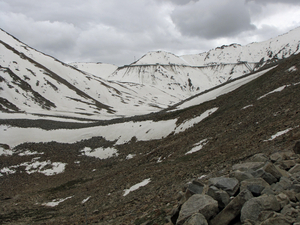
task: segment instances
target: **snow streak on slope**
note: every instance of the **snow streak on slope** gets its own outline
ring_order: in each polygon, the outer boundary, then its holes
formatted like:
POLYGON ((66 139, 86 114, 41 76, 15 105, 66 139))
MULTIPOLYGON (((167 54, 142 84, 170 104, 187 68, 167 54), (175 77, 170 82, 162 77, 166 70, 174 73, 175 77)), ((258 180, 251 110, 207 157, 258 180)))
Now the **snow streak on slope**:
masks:
POLYGON ((174 111, 180 109, 184 109, 193 106, 198 105, 211 100, 215 99, 219 96, 223 95, 232 91, 249 82, 255 79, 269 71, 275 67, 273 67, 256 73, 252 75, 247 76, 243 78, 238 79, 206 93, 198 95, 191 99, 183 102, 177 105, 175 110, 172 111, 174 111))

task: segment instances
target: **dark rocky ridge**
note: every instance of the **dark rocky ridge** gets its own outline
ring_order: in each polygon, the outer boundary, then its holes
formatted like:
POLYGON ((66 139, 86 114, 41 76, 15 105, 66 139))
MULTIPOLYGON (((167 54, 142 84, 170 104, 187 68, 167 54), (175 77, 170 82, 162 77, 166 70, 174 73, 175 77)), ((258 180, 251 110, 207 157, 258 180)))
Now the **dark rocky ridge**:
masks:
MULTIPOLYGON (((246 160, 257 153, 263 153, 267 155, 282 150, 292 149, 296 141, 300 140, 300 112, 299 85, 292 85, 300 82, 300 55, 296 55, 280 63, 277 67, 261 77, 228 94, 221 96, 214 100, 181 111, 163 114, 158 119, 180 118, 179 122, 192 118, 214 107, 220 108, 209 117, 185 132, 169 136, 161 140, 145 141, 133 141, 117 147, 120 155, 106 160, 101 160, 80 155, 80 150, 87 146, 92 148, 113 146, 114 142, 108 142, 100 137, 82 141, 74 144, 48 143, 25 143, 15 149, 43 152, 41 159, 68 163, 64 173, 49 177, 39 173, 27 174, 21 169, 16 174, 0 176, 0 195, 1 201, 0 220, 2 224, 141 224, 162 224, 167 223, 166 218, 177 206, 177 194, 184 184, 205 174, 217 177, 229 173, 232 165, 246 160), (151 177, 151 182, 146 186, 124 197, 124 189, 151 177), (210 141, 198 152, 188 155, 184 155, 196 143, 206 138, 210 141), (74 196, 53 208, 43 206, 40 204, 56 199, 64 198, 74 196), (291 85, 282 91, 271 94, 264 98, 256 100, 261 96, 283 85, 291 85), (271 141, 265 141, 278 132, 293 127, 291 131, 271 141), (132 159, 124 160, 129 153, 138 155, 132 159), (287 70, 295 65, 298 70, 293 72, 287 70), (93 196, 84 204, 80 203, 89 196, 93 196), (157 163, 160 156, 164 161, 157 163), (80 164, 75 164, 75 160, 80 160, 80 164), (252 107, 242 108, 252 104, 252 107)), ((29 161, 36 156, 29 156, 21 157, 15 154, 11 156, 0 156, 0 164, 4 167, 19 164, 25 160, 29 161)))

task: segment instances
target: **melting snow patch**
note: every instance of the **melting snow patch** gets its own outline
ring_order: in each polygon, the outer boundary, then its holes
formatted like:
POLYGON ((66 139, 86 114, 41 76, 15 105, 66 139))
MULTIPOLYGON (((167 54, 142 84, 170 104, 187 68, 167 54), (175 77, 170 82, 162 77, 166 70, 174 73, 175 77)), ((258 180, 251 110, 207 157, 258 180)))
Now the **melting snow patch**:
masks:
POLYGON ((50 160, 41 162, 35 160, 38 158, 36 158, 31 161, 32 162, 26 162, 19 165, 27 167, 25 169, 28 174, 34 173, 37 172, 42 173, 47 176, 50 176, 58 174, 64 172, 66 164, 67 163, 55 162, 51 162, 50 160), (47 166, 48 168, 49 166, 53 168, 45 169, 43 168, 47 166))
POLYGON ((200 122, 204 119, 211 115, 213 113, 219 109, 216 107, 208 110, 207 110, 199 116, 195 118, 188 120, 184 122, 177 127, 176 126, 175 132, 176 134, 180 132, 182 132, 187 129, 192 127, 196 124, 200 122))
POLYGON ((0 172, 3 173, 8 174, 12 174, 16 172, 14 169, 24 166, 25 166, 25 172, 29 174, 37 172, 42 173, 47 176, 50 176, 58 174, 64 172, 66 164, 67 163, 55 162, 52 163, 50 160, 41 162, 40 162, 36 160, 40 158, 38 157, 31 160, 33 161, 30 162, 26 162, 22 163, 19 165, 9 166, 11 167, 1 169, 0 172), (49 169, 45 169, 46 166, 49 169))
POLYGON ((253 107, 253 104, 249 105, 248 105, 242 108, 242 110, 247 109, 245 108, 253 107))
POLYGON ((33 152, 32 152, 28 150, 25 151, 18 154, 20 156, 27 156, 40 154, 44 154, 45 153, 33 152))
POLYGON ((82 204, 86 203, 91 197, 90 195, 89 197, 88 197, 82 201, 82 204))
POLYGON ((131 159, 137 155, 135 154, 128 154, 126 157, 126 159, 131 159))
POLYGON ((157 161, 157 163, 161 163, 162 162, 162 158, 161 160, 162 157, 159 157, 157 161))
POLYGON ((0 170, 0 171, 2 174, 6 174, 7 175, 16 173, 16 171, 10 168, 6 167, 5 167, 0 170))
POLYGON ((125 189, 124 192, 123 196, 129 195, 128 194, 132 191, 134 191, 140 188, 141 187, 142 187, 148 184, 151 180, 149 177, 148 179, 146 179, 139 183, 134 185, 128 189, 125 189))
POLYGON ((0 147, 0 156, 3 155, 8 156, 9 155, 13 155, 13 151, 9 149, 5 149, 2 147, 0 147))
POLYGON ((293 72, 297 71, 297 70, 296 66, 293 66, 287 70, 290 72, 293 72))
POLYGON ((89 147, 85 147, 82 151, 81 149, 82 154, 87 156, 94 157, 101 159, 106 159, 114 156, 118 156, 118 154, 117 149, 109 147, 108 148, 104 148, 100 147, 101 148, 92 149, 89 147))
POLYGON ((189 151, 185 153, 185 155, 190 154, 191 154, 198 151, 202 149, 202 147, 208 143, 207 139, 204 139, 199 142, 193 145, 196 147, 194 147, 189 151))
POLYGON ((264 95, 259 97, 259 98, 256 99, 259 100, 265 97, 270 94, 277 92, 280 92, 287 87, 287 85, 283 85, 285 86, 282 86, 264 95))
POLYGON ((55 199, 52 201, 47 203, 41 204, 48 207, 54 207, 67 200, 68 199, 72 198, 74 196, 72 196, 62 199, 55 199))
POLYGON ((277 132, 274 136, 273 134, 270 139, 264 141, 269 141, 273 140, 278 137, 286 133, 287 133, 293 129, 294 128, 288 128, 290 129, 285 129, 287 130, 277 132))

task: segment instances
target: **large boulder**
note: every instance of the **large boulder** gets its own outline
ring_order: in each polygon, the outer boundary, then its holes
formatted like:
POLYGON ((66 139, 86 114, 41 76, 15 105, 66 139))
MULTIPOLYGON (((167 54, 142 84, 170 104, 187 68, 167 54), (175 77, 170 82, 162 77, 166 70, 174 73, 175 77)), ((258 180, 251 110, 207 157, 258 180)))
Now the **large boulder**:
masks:
POLYGON ((218 204, 219 208, 223 209, 230 201, 230 197, 227 192, 217 188, 218 187, 212 186, 210 186, 207 192, 207 195, 211 196, 211 197, 217 201, 218 201, 218 204))
POLYGON ((244 171, 252 171, 250 170, 254 171, 264 166, 265 164, 265 162, 245 162, 247 163, 236 164, 232 166, 232 170, 235 171, 235 170, 244 171))
POLYGON ((186 191, 186 194, 185 195, 186 199, 190 198, 192 195, 197 194, 202 194, 204 187, 204 185, 203 184, 199 182, 194 180, 193 182, 188 184, 186 191))
POLYGON ((207 195, 201 194, 194 194, 183 204, 179 213, 179 216, 176 224, 181 225, 192 215, 196 213, 200 213, 208 220, 212 217, 214 217, 218 212, 219 211, 218 206, 218 202, 211 197, 207 195))
POLYGON ((231 196, 232 196, 236 193, 239 188, 239 181, 235 178, 219 177, 215 177, 217 178, 210 178, 209 181, 210 186, 212 185, 225 191, 231 196))
POLYGON ((264 179, 260 178, 253 178, 251 179, 245 180, 241 182, 240 189, 241 191, 246 189, 250 191, 254 196, 258 196, 261 195, 261 194, 265 188, 270 188, 270 186, 264 179))
POLYGON ((277 178, 276 178, 271 174, 267 172, 262 168, 261 168, 257 170, 253 172, 252 171, 252 175, 256 178, 259 178, 260 177, 266 181, 267 183, 271 185, 272 184, 277 182, 277 178))
POLYGON ((259 154, 256 154, 251 157, 246 161, 250 162, 268 162, 269 160, 269 159, 266 155, 262 153, 257 153, 259 154))
POLYGON ((270 174, 273 175, 278 181, 282 176, 281 174, 272 163, 269 162, 265 164, 263 168, 264 170, 265 171, 270 174))
POLYGON ((235 178, 240 182, 242 182, 244 180, 250 179, 255 177, 250 173, 246 171, 242 171, 236 170, 234 171, 232 171, 230 175, 230 177, 234 177, 235 178))
POLYGON ((267 210, 275 211, 279 211, 281 209, 280 204, 277 200, 274 195, 263 195, 258 197, 252 198, 246 202, 243 206, 241 210, 241 221, 242 223, 246 221, 247 219, 255 221, 258 219, 260 212, 267 210))
POLYGON ((211 220, 210 224, 219 225, 226 225, 228 224, 240 214, 242 207, 246 201, 247 202, 249 199, 253 198, 253 196, 250 191, 249 191, 246 189, 242 191, 233 199, 231 201, 216 217, 211 220))

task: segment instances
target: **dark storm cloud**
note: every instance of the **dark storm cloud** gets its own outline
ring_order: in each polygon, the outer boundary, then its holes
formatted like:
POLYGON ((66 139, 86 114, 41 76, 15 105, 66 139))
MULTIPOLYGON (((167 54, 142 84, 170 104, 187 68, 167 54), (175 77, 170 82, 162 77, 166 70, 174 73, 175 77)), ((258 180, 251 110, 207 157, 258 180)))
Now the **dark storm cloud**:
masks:
POLYGON ((207 39, 223 37, 229 37, 235 35, 244 31, 251 30, 255 29, 255 27, 251 22, 249 10, 248 10, 243 1, 237 0, 228 0, 218 1, 216 0, 204 1, 200 1, 195 3, 186 5, 182 7, 176 7, 171 16, 173 21, 181 32, 188 35, 202 37, 207 39))

